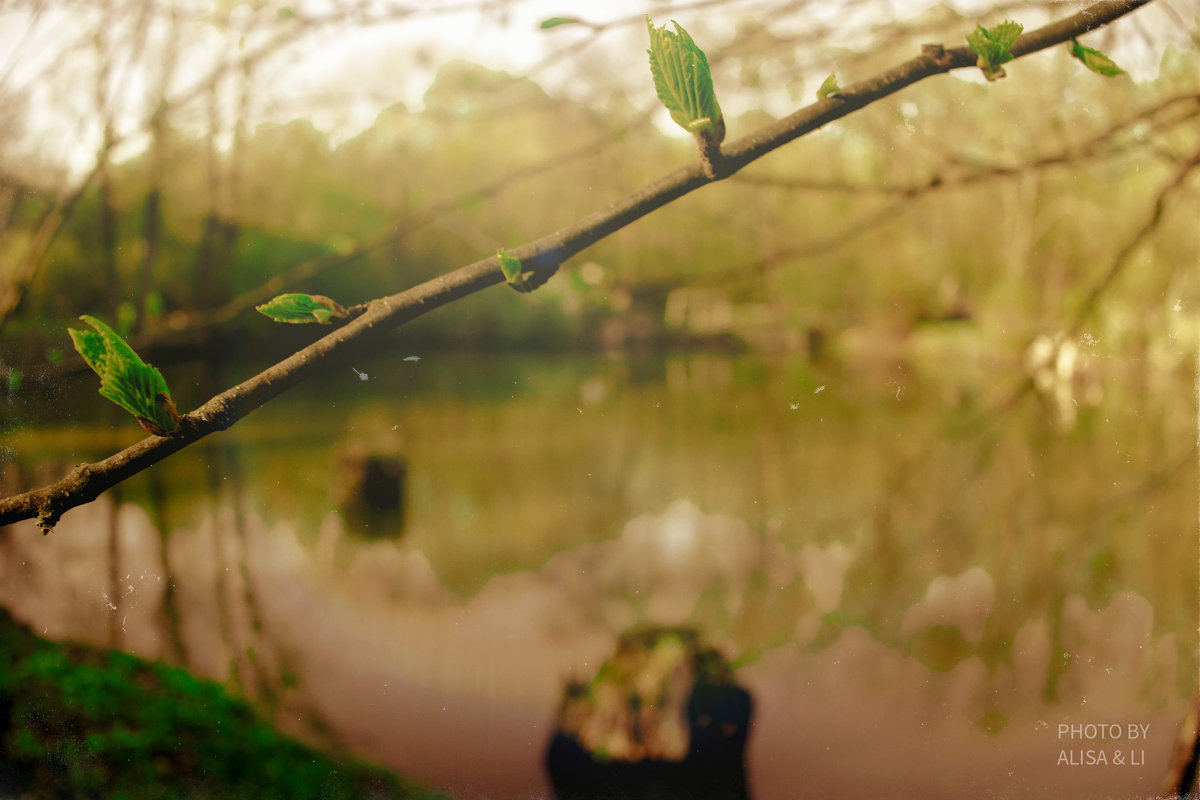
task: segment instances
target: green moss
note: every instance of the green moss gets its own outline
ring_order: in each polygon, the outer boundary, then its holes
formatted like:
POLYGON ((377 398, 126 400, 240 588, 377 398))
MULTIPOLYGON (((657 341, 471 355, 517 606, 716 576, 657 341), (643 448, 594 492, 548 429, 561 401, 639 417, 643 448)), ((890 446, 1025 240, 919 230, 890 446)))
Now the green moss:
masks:
POLYGON ((227 694, 218 684, 198 679, 179 668, 145 661, 123 653, 59 644, 40 639, 0 609, 0 763, 6 763, 19 797, 64 798, 104 797, 149 800, 154 798, 288 800, 313 798, 430 798, 446 796, 407 785, 380 769, 338 760, 282 735, 257 717, 248 704, 227 694))

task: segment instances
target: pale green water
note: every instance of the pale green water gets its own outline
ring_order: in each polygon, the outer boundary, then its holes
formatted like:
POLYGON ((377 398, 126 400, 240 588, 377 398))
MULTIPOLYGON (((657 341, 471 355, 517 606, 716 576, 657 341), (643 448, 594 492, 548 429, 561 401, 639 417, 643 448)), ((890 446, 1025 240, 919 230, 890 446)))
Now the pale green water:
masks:
MULTIPOLYGON (((320 714, 350 746, 420 777, 513 797, 540 791, 535 761, 562 678, 587 671, 622 626, 644 619, 697 624, 740 658, 759 700, 760 727, 751 745, 759 800, 790 795, 789 764, 845 737, 863 747, 880 727, 907 741, 877 760, 897 796, 947 796, 999 782, 1020 797, 1086 797, 1093 785, 1154 789, 1196 666, 1197 467, 1193 371, 1153 372, 1139 362, 1096 358, 1073 423, 1065 425, 1054 402, 1031 390, 1002 412, 988 413, 1020 383, 1013 365, 939 362, 932 368, 880 358, 868 366, 812 366, 802 360, 702 355, 636 359, 427 355, 413 362, 398 353, 343 368, 274 402, 213 443, 186 452, 124 486, 120 497, 148 505, 144 530, 173 529, 168 559, 176 577, 190 664, 220 677, 254 636, 254 614, 265 632, 258 649, 302 676, 295 704, 320 714), (408 464, 407 525, 399 540, 359 538, 332 517, 341 455, 364 450, 402 455, 408 464), (1153 722, 1153 764, 1125 769, 1059 766, 1058 722, 1094 713, 1105 723, 1153 722), (434 696, 460 698, 461 723, 484 703, 499 739, 524 725, 542 726, 491 768, 482 756, 464 771, 452 724, 439 751, 434 696), (365 669, 423 689, 385 715, 379 700, 350 697, 332 675, 363 691, 365 669), (347 710, 359 701, 378 711, 382 734, 347 710), (397 719, 433 732, 406 744, 396 739, 397 719), (237 590, 244 564, 257 602, 237 590), (212 560, 234 566, 224 584, 212 560), (153 482, 167 499, 146 504, 153 482), (550 643, 535 667, 536 642, 550 643), (943 776, 929 783, 930 758, 943 776), (877 716, 865 730, 850 720, 877 716), (233 517, 212 516, 231 502, 233 517)), ((91 635, 106 628, 98 595, 109 583, 101 516, 80 509, 48 541, 25 535, 7 545, 33 564, 50 548, 85 548, 69 580, 49 567, 7 567, 5 601, 59 634, 91 635), (61 591, 67 579, 88 611, 54 613, 29 593, 61 591)), ((138 437, 124 422, 116 431, 52 427, 9 436, 6 444, 26 474, 38 459, 81 460, 138 437)), ((871 771, 829 755, 803 766, 812 795, 872 785, 871 771)), ((121 604, 147 631, 121 634, 127 647, 155 656, 169 653, 158 601, 121 604)), ((161 569, 161 557, 125 555, 144 570, 161 569)))

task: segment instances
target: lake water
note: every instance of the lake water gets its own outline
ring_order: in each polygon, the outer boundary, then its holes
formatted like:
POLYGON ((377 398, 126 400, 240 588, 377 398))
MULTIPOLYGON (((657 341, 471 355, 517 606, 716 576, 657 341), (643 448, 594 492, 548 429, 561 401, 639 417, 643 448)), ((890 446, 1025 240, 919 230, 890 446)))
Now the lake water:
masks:
MULTIPOLYGON (((1197 471, 1194 361, 1164 369, 1094 353, 1087 371, 1022 389, 1021 365, 975 357, 880 357, 814 365, 803 359, 698 354, 637 358, 396 353, 342 366, 65 517, 48 538, 26 522, 0 533, 0 601, 46 636, 82 639, 174 661, 247 692, 282 727, 470 798, 548 797, 541 761, 565 681, 590 678, 621 632, 640 622, 693 625, 733 658, 757 705, 747 761, 753 797, 1076 798, 1151 796, 1159 787, 1197 669, 1197 471), (364 453, 403 458, 407 469, 405 517, 362 519, 337 510, 345 464, 364 453)), ((69 464, 102 456, 140 437, 133 423, 84 419, 104 404, 85 378, 75 390, 43 398, 48 419, 6 436, 3 465, 7 488, 55 477, 69 464)), ((181 406, 193 405, 186 369, 169 376, 181 406)))

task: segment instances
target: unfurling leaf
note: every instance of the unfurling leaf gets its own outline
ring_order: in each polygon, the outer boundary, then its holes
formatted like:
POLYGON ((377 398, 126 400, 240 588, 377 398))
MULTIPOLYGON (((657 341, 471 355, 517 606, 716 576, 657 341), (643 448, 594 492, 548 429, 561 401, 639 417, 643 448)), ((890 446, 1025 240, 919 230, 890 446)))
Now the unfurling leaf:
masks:
POLYGON ((841 93, 841 89, 837 81, 835 73, 831 73, 822 83, 817 92, 818 99, 825 99, 831 97, 838 97, 841 93))
POLYGON ((132 348, 106 324, 91 316, 85 315, 80 318, 95 330, 67 329, 76 349, 101 380, 100 394, 132 414, 147 431, 160 436, 168 436, 179 428, 179 416, 164 379, 157 369, 144 363, 132 348))
POLYGON ((581 23, 581 19, 570 17, 551 17, 542 21, 539 27, 544 30, 553 28, 564 25, 578 24, 581 23))
POLYGON ((1013 59, 1010 49, 1023 31, 1022 24, 1011 21, 1007 21, 989 29, 985 29, 979 25, 966 38, 968 45, 977 56, 977 64, 989 82, 1007 76, 1001 65, 1013 59))
POLYGON ((335 319, 344 319, 348 313, 340 304, 326 296, 300 293, 288 293, 277 296, 267 303, 256 307, 257 311, 277 322, 294 324, 313 323, 327 324, 335 319))
POLYGON ((698 134, 706 130, 719 144, 725 137, 725 125, 722 113, 715 96, 709 65, 704 53, 681 26, 673 21, 676 33, 666 31, 666 25, 656 29, 647 15, 651 47, 648 51, 652 75, 658 97, 670 113, 671 119, 690 133, 698 134))
POLYGON ((531 292, 536 286, 532 285, 531 280, 534 276, 534 272, 522 271, 522 262, 502 248, 496 253, 499 261, 501 270, 508 285, 517 291, 523 293, 531 292))
POLYGON ((1071 42, 1071 55, 1079 60, 1090 70, 1101 75, 1111 77, 1120 75, 1126 72, 1106 55, 1095 49, 1082 45, 1074 38, 1071 42))

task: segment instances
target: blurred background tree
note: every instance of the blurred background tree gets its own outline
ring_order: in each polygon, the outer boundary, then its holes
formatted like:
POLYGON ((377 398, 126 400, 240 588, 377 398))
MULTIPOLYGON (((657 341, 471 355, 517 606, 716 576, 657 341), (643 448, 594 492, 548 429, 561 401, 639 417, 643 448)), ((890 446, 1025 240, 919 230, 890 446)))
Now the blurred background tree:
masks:
MULTIPOLYGON (((510 0, 450 7, 344 3, 312 9, 279 3, 159 4, 114 1, 82 9, 50 3, 9 4, 3 34, 13 46, 0 85, 6 111, 0 151, 4 214, 0 245, 0 360, 27 370, 63 344, 63 323, 87 311, 114 320, 159 350, 173 341, 204 346, 204 323, 220 322, 239 335, 272 336, 241 299, 263 286, 320 292, 353 303, 394 291, 574 219, 692 157, 692 143, 667 130, 645 77, 642 7, 538 32, 544 5, 510 0)), ((1065 327, 1117 253, 1145 224, 1160 190, 1197 152, 1200 74, 1195 15, 1176 0, 1157 0, 1122 26, 1090 37, 1135 74, 1106 80, 1080 67, 1062 47, 1021 62, 1012 79, 986 85, 974 74, 925 82, 773 155, 728 184, 673 204, 653 223, 628 228, 589 251, 586 269, 568 270, 530 303, 504 293, 485 293, 413 325, 405 335, 470 346, 590 347, 662 342, 672 333, 777 350, 865 331, 856 341, 896 341, 930 320, 971 321, 982 343, 1019 350, 1039 331, 1065 327)), ((681 15, 709 51, 733 137, 811 97, 830 70, 851 81, 908 56, 929 40, 957 46, 972 20, 1019 16, 1029 27, 1059 10, 1055 2, 981 11, 943 3, 901 15, 865 0, 852 4, 715 1, 653 11, 681 15)), ((1184 180, 1163 212, 1089 325, 1093 336, 1137 345, 1175 329, 1196 298, 1195 182, 1184 180)))

